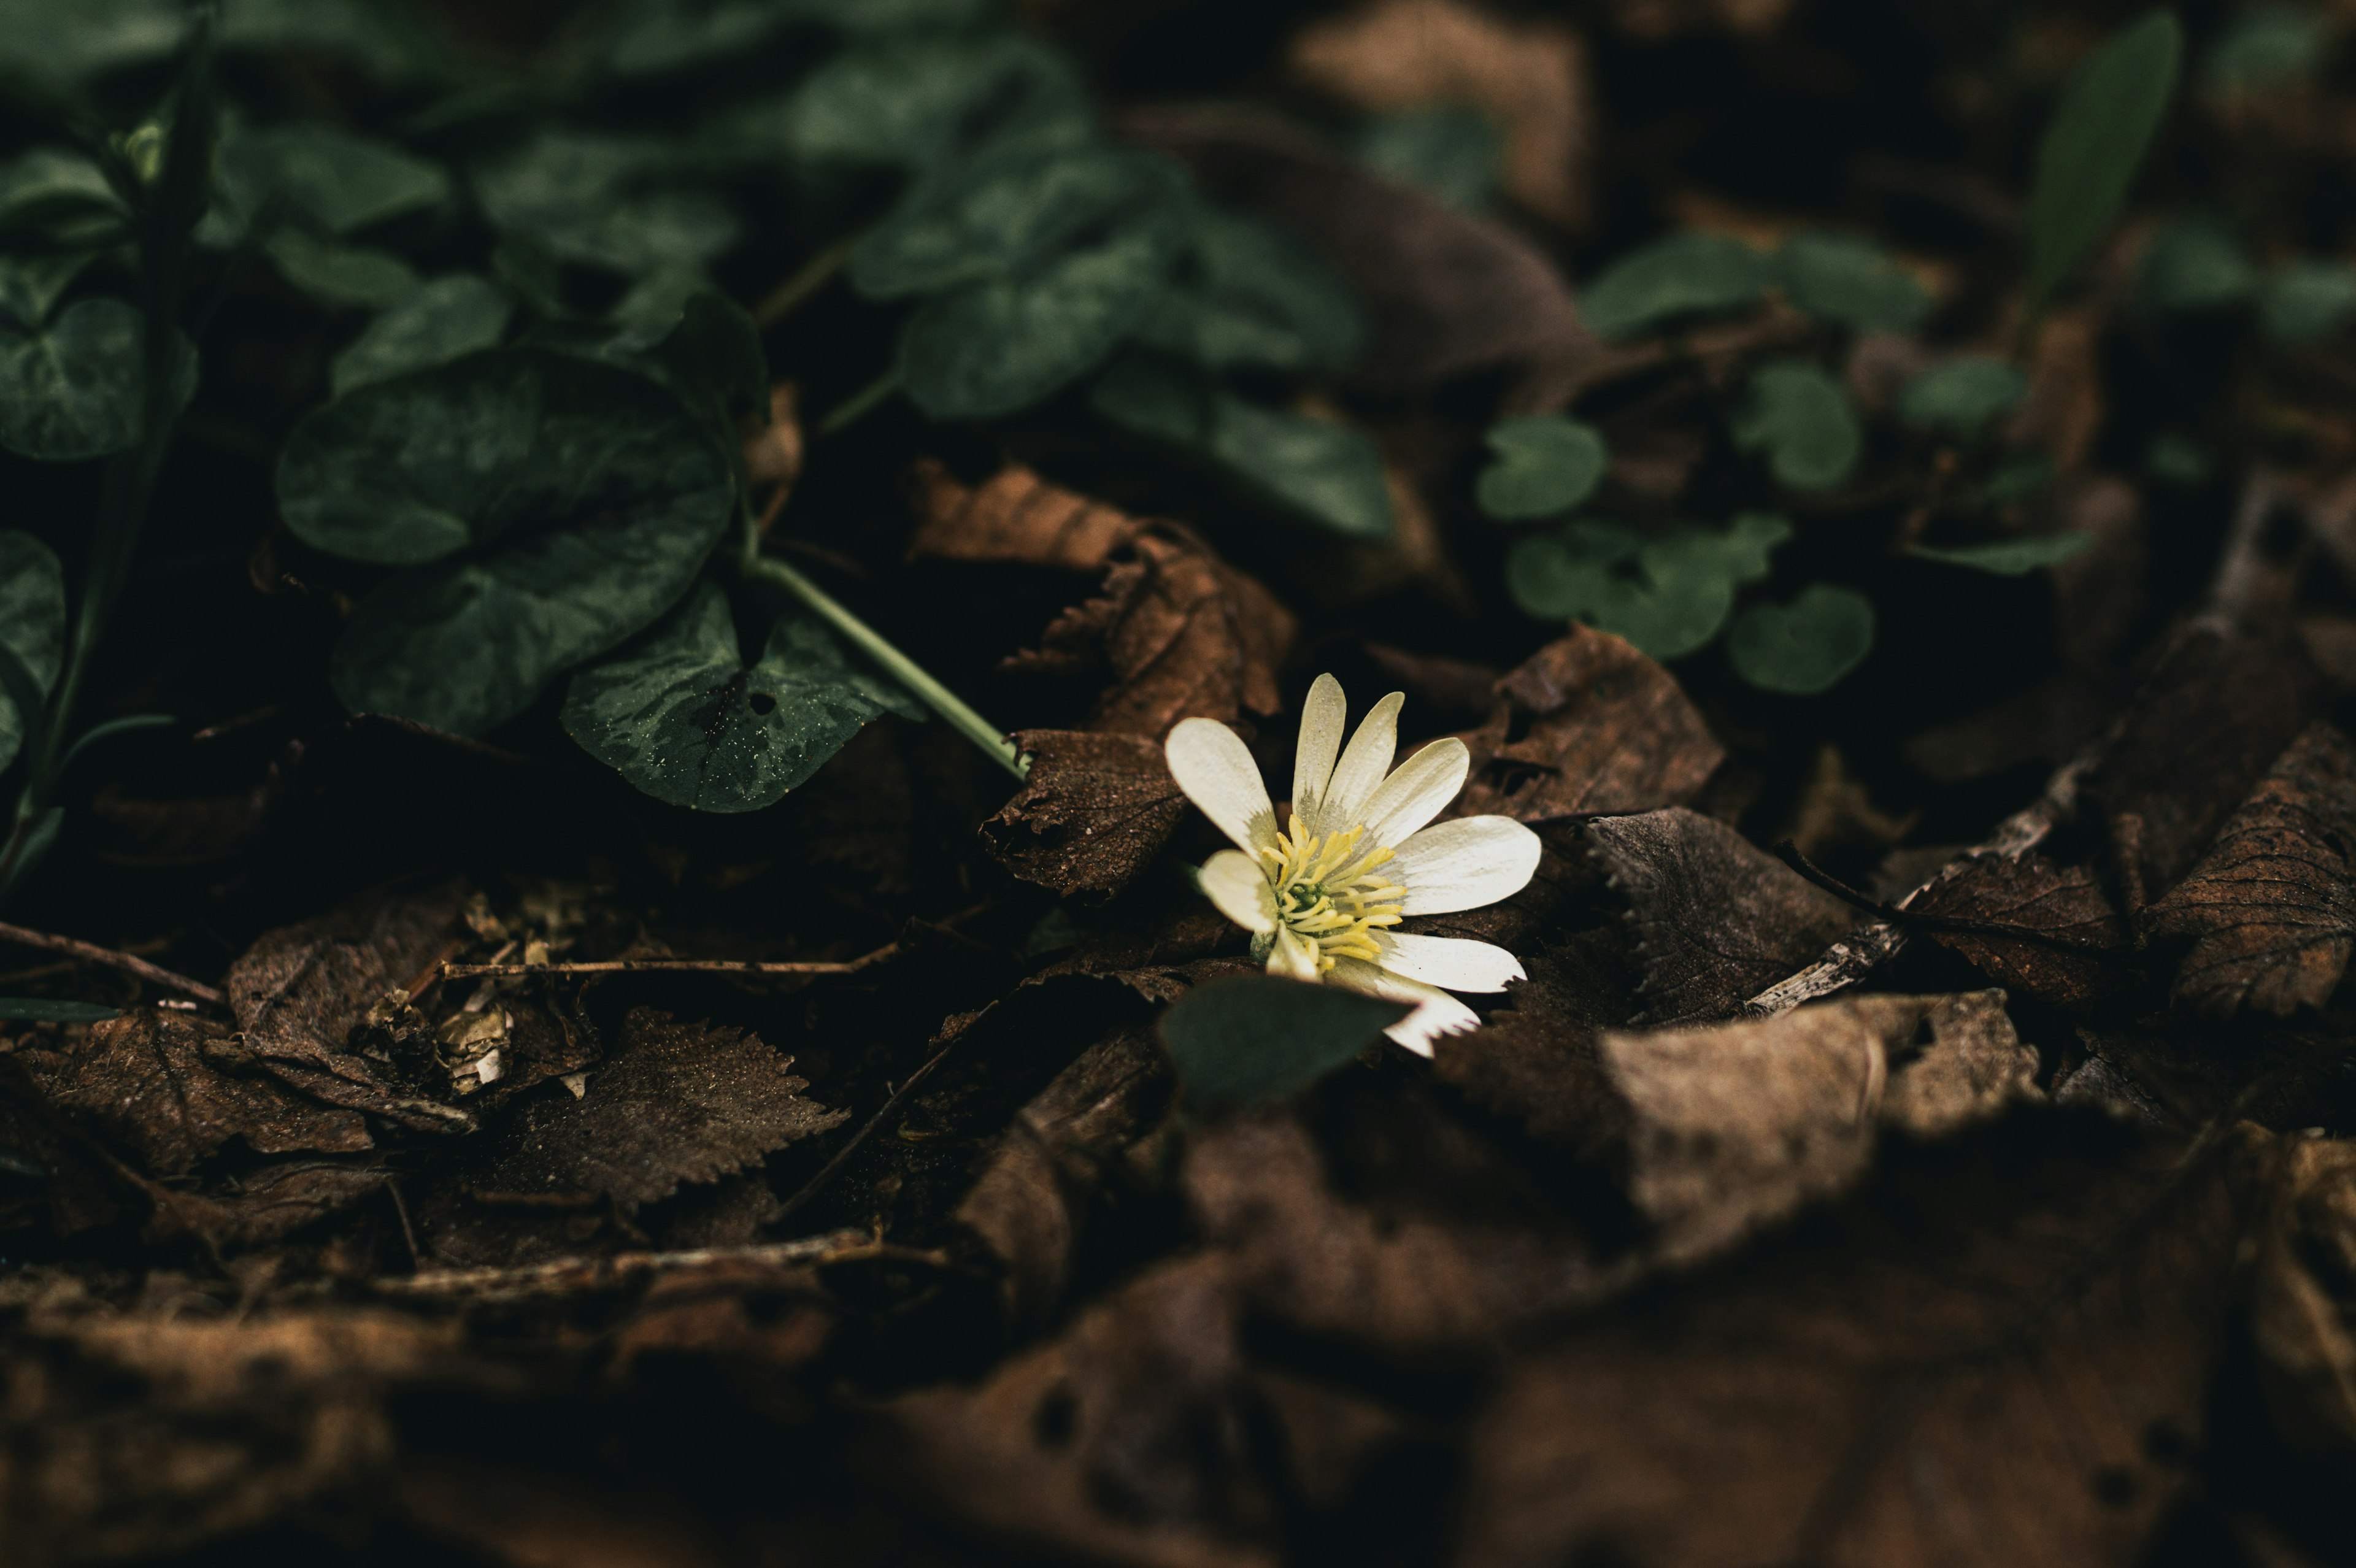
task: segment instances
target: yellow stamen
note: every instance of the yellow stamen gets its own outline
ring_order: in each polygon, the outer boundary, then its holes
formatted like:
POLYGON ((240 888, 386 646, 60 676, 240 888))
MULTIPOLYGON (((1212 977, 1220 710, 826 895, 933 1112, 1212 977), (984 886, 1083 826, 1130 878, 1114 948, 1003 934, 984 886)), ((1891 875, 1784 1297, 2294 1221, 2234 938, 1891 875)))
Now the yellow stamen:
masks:
POLYGON ((1311 951, 1320 975, 1331 970, 1338 957, 1351 957, 1379 964, 1381 954, 1372 933, 1400 922, 1407 890, 1375 872, 1395 856, 1385 847, 1357 850, 1366 830, 1363 826, 1327 835, 1307 834, 1297 821, 1278 836, 1277 847, 1258 851, 1276 898, 1278 920, 1311 951))

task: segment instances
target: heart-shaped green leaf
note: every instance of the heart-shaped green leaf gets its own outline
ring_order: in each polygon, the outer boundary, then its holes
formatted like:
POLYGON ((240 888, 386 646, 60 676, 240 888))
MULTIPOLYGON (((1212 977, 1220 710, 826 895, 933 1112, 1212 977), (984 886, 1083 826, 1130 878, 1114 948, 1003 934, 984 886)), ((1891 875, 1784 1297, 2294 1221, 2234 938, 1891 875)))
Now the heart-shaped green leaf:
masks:
POLYGON ((776 623, 759 662, 745 666, 725 594, 708 582, 644 637, 573 676, 562 720, 577 741, 645 793, 670 804, 708 811, 740 812, 764 808, 809 778, 868 721, 889 710, 910 712, 910 699, 890 683, 852 668, 823 624, 795 613, 776 623))
POLYGON ((292 223, 319 234, 342 238, 386 219, 446 200, 451 191, 450 176, 440 165, 411 155, 394 144, 315 123, 297 123, 265 129, 234 128, 224 135, 219 151, 212 208, 199 229, 199 239, 216 246, 234 243, 258 222, 292 223))
POLYGON ((2094 535, 2083 531, 2072 530, 1960 547, 1912 546, 1907 552, 1919 558, 2004 576, 2018 576, 2069 560, 2095 544, 2094 535))
POLYGON ((1301 1093, 1382 1039, 1383 1031, 1409 1014, 1411 1008, 1342 988, 1263 976, 1236 976, 1197 986, 1162 1014, 1159 1031, 1181 1078, 1181 1110, 1193 1120, 1273 1106, 1301 1093))
POLYGON ((2332 334, 2356 314, 2356 269, 2342 262, 2309 259, 2288 263, 2274 271, 2265 280, 2259 297, 2259 326, 2266 337, 2279 344, 2314 341, 2332 334))
POLYGON ((1804 589, 1788 605, 1755 604, 1742 612, 1728 635, 1727 653, 1737 676, 1765 690, 1792 695, 1812 695, 1831 688, 1865 658, 1874 642, 1875 616, 1871 602, 1852 589, 1818 583, 1804 589))
POLYGON ((1912 333, 1920 327, 1931 306, 1931 297, 1914 277, 1877 244, 1850 235, 1807 230, 1791 237, 1777 250, 1774 264, 1778 282, 1792 303, 1815 318, 1860 332, 1912 333))
POLYGON ((1591 426, 1556 413, 1510 417, 1493 425, 1483 438, 1495 458, 1476 481, 1476 500, 1487 516, 1506 521, 1561 516, 1578 506, 1591 494, 1609 468, 1609 453, 1602 435, 1591 426))
POLYGON ((1791 537, 1788 521, 1769 514, 1744 514, 1724 531, 1686 527, 1652 539, 1621 525, 1587 520, 1517 540, 1505 563, 1508 590, 1526 612, 1549 619, 1575 619, 1622 637, 1652 657, 1669 660, 1708 646, 1726 623, 1739 586, 1767 575, 1770 551, 1791 537))
POLYGON ((371 247, 344 245, 292 227, 275 229, 262 244, 262 250, 286 282, 326 305, 381 311, 401 302, 419 286, 419 279, 409 264, 392 252, 371 247))
POLYGON ((331 672, 337 691, 353 709, 391 713, 457 733, 481 734, 519 712, 562 670, 615 646, 657 619, 688 587, 732 516, 734 488, 725 454, 669 392, 645 378, 573 356, 519 348, 497 350, 359 389, 306 418, 292 435, 277 473, 280 506, 290 528, 312 546, 354 559, 412 567, 369 596, 348 625, 331 672))
POLYGON ((2206 217, 2177 220, 2160 230, 2143 251, 2135 283, 2136 302, 2146 310, 2174 312, 2228 308, 2244 304, 2258 291, 2259 272, 2231 226, 2219 219, 2206 217))
POLYGON ((660 138, 604 133, 550 125, 507 152, 473 165, 471 177, 484 213, 503 235, 529 240, 557 260, 600 267, 636 276, 667 268, 700 270, 734 242, 738 225, 728 206, 713 194, 681 185, 688 172, 680 150, 660 138))
POLYGON ((1394 527, 1391 503, 1379 452, 1365 433, 1343 424, 1254 403, 1168 361, 1134 352, 1118 360, 1092 388, 1091 406, 1101 415, 1135 433, 1162 442, 1205 463, 1241 492, 1345 538, 1387 539, 1394 527))
POLYGON ((374 320, 332 363, 332 386, 338 396, 363 385, 432 367, 498 344, 513 311, 513 302, 502 289, 478 275, 460 273, 427 282, 374 320))
POLYGON ((2229 98, 2244 93, 2297 87, 2313 77, 2329 63, 2333 36, 2319 15, 2303 5, 2262 3, 2245 7, 2233 15, 2203 56, 2199 75, 2203 91, 2212 96, 2229 98))
POLYGON ((2072 74, 2040 145, 2031 188, 2028 226, 2030 258, 2025 305, 2032 315, 2051 298, 2084 251, 2115 219, 2174 91, 2182 47, 2182 29, 2171 11, 2158 8, 2115 34, 2072 74))
POLYGON ((91 298, 70 304, 48 325, 34 328, 0 321, 0 444, 27 456, 48 461, 74 461, 125 449, 139 439, 142 423, 144 326, 137 310, 112 298, 91 298))
POLYGON ((1765 363, 1751 375, 1747 400, 1732 419, 1732 434, 1739 449, 1764 453, 1778 483, 1797 491, 1834 489, 1852 476, 1863 451, 1863 432, 1852 400, 1838 380, 1813 362, 1793 359, 1765 363))
POLYGON ((1990 421, 2018 405, 2029 386, 2025 374, 2008 361, 1986 356, 1965 356, 1952 359, 1915 376, 1901 391, 1897 405, 1900 415, 1907 423, 1960 437, 1975 436, 1990 421))
POLYGON ((12 763, 40 718, 38 712, 25 712, 25 708, 42 702, 54 688, 61 668, 67 610, 63 573, 58 559, 47 545, 27 532, 0 530, 0 646, 17 667, 0 684, 0 770, 12 763))
POLYGON ((1198 205, 1192 214, 1189 247, 1175 279, 1156 297, 1135 330, 1135 341, 1215 371, 1249 367, 1300 373, 1333 372, 1348 365, 1360 353, 1365 336, 1365 319, 1347 284, 1281 231, 1258 219, 1198 205))
POLYGON ((1723 235, 1685 230, 1653 242, 1616 261, 1589 284, 1580 300, 1580 312, 1589 327, 1608 339, 1627 338, 1684 316, 1736 311, 1759 302, 1772 274, 1768 259, 1740 240, 1723 235))

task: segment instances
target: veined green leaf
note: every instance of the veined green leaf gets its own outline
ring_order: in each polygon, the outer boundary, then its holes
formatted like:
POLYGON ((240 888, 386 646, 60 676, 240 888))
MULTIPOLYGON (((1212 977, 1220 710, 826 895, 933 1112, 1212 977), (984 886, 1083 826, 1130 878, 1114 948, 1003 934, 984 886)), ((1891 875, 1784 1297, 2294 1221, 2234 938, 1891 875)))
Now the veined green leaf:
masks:
MULTIPOLYGON (((53 691, 62 666, 67 610, 63 572, 56 555, 41 540, 19 530, 0 531, 0 643, 44 699, 53 691)), ((0 770, 11 764, 40 720, 39 713, 26 713, 16 694, 0 689, 0 770)))
POLYGON ((338 397, 366 384, 438 365, 498 344, 512 314, 513 303, 504 291, 478 275, 460 273, 425 283, 378 316, 332 363, 332 386, 338 397))
POLYGON ((1363 315, 1348 285, 1280 229, 1259 219, 1197 204, 1192 216, 1189 249, 1173 281, 1154 299, 1135 330, 1135 341, 1213 370, 1256 368, 1301 373, 1332 372, 1346 367, 1361 351, 1366 332, 1363 315))

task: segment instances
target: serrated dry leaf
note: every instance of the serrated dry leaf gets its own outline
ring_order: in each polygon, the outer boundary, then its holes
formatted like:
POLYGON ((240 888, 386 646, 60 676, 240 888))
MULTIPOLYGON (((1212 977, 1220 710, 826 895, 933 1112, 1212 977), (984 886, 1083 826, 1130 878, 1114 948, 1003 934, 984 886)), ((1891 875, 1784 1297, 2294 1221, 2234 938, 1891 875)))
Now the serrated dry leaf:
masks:
POLYGON ((1188 803, 1170 773, 1161 744, 1131 735, 1026 730, 1016 734, 1016 744, 1033 759, 1023 786, 981 829, 992 856, 1017 877, 1063 894, 1118 892, 1153 859, 1185 814, 1188 803))
POLYGON ((1628 814, 1675 805, 1693 798, 1726 754, 1671 675, 1626 642, 1609 634, 1577 624, 1497 683, 1495 707, 1487 726, 1462 736, 1472 754, 1472 772, 1455 810, 1463 815, 1501 814, 1531 823, 1565 816, 1628 814))
POLYGON ((1011 464, 977 486, 965 486, 937 461, 919 463, 915 475, 915 499, 919 525, 908 549, 912 558, 1016 563, 1087 572, 1101 570, 1115 551, 1133 539, 1143 525, 1118 510, 1048 483, 1021 464, 1011 464))
POLYGON ((1999 855, 1975 857, 1951 874, 1932 881, 1906 905, 1910 913, 2009 925, 2083 945, 2082 951, 1993 935, 1929 929, 1925 934, 1965 957, 1996 983, 2059 1006, 2082 1007, 2117 988, 2125 977, 2115 965, 2129 944, 2125 926, 2093 867, 2061 867, 2045 857, 2033 853, 2016 858, 1999 855))
POLYGON ((2146 930, 2152 935, 2193 939, 2176 978, 2175 997, 2210 1013, 2230 1014, 2246 1007, 2282 1016, 2323 1004, 2336 988, 2356 947, 2356 749, 2334 725, 2319 721, 2286 750, 2262 783, 2220 832, 2212 848, 2182 882, 2147 911, 2146 930))
POLYGON ((1504 133, 1500 181, 1505 192, 1527 209, 1565 226, 1580 224, 1588 210, 1592 103, 1583 42, 1565 26, 1540 20, 1510 20, 1462 0, 1375 0, 1340 16, 1314 23, 1294 35, 1288 61, 1298 79, 1358 109, 1375 113, 1470 104, 1482 110, 1504 133))
POLYGON ((1627 898, 1643 954, 1647 1009, 1641 1021, 1665 1023, 1720 1019, 1734 1015, 1751 997, 1810 962, 1862 918, 1855 909, 1808 882, 1723 823, 1681 807, 1633 816, 1599 817, 1586 826, 1587 839, 1610 873, 1612 887, 1627 898))

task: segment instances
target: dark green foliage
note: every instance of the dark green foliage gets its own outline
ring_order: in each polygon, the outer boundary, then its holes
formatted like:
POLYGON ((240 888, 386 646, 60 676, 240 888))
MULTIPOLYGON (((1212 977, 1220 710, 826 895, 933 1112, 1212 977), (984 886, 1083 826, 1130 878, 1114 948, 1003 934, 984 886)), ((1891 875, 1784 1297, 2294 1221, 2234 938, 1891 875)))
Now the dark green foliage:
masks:
POLYGON ((1212 981, 1189 991, 1162 1017, 1160 1033, 1180 1073, 1182 1111, 1196 1119, 1274 1106, 1300 1093, 1381 1040, 1383 1030, 1407 1016, 1411 1008, 1329 985, 1316 985, 1264 976, 1238 976, 1212 981))

